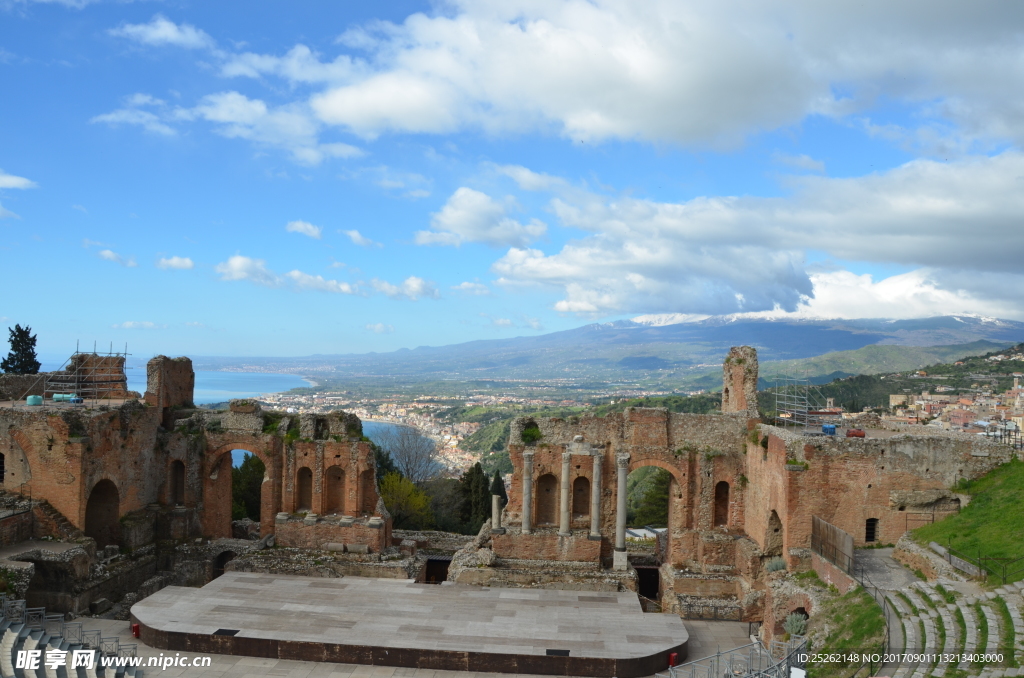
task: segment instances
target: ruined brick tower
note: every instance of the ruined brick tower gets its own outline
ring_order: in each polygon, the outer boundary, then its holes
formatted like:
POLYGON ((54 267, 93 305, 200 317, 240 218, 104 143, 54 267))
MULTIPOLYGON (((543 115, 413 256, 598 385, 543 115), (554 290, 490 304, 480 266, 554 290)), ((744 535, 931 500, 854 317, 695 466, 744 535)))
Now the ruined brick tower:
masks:
POLYGON ((757 415, 757 397, 758 363, 756 350, 749 346, 731 347, 731 349, 723 364, 723 387, 721 411, 725 413, 742 412, 750 412, 752 417, 757 415))

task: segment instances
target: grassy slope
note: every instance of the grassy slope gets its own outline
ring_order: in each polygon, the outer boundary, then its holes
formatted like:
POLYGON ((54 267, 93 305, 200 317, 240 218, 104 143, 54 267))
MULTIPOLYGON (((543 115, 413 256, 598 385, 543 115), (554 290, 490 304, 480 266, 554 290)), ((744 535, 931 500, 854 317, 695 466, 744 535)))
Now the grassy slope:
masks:
MULTIPOLYGON (((812 647, 813 653, 850 653, 881 652, 885 642, 885 620, 881 608, 863 588, 859 587, 844 595, 835 597, 827 601, 812 619, 810 629, 827 623, 830 631, 824 642, 812 647)), ((808 675, 812 678, 847 678, 861 662, 808 664, 808 675)), ((865 667, 857 676, 871 676, 870 667, 865 667)))
MULTIPOLYGON (((933 524, 913 530, 915 539, 923 544, 933 541, 945 546, 951 543, 954 548, 973 558, 980 552, 985 556, 1009 558, 1024 558, 1024 461, 1013 460, 982 477, 963 485, 959 491, 971 494, 971 503, 958 514, 933 524)), ((1022 570, 1007 578, 1013 581, 1024 579, 1024 560, 1012 566, 1013 570, 1022 570)))
POLYGON ((870 345, 857 350, 828 353, 812 358, 786 361, 766 362, 761 365, 761 376, 769 380, 775 375, 785 375, 798 377, 830 374, 837 371, 855 374, 877 374, 919 369, 932 364, 956 361, 965 356, 980 355, 1001 348, 1009 344, 978 341, 967 344, 925 347, 885 345, 870 345))

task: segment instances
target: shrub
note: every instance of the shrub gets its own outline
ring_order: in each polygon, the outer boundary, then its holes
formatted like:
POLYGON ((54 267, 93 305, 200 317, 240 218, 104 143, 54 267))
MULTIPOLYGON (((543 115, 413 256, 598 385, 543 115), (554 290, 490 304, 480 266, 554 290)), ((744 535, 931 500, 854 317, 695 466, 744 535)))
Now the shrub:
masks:
POLYGON ((531 422, 525 426, 521 433, 521 437, 525 445, 530 446, 535 445, 543 436, 536 423, 531 422))
POLYGON ((783 571, 787 569, 785 560, 781 557, 777 556, 771 559, 767 562, 765 567, 768 572, 783 571))
POLYGON ((792 636, 801 636, 805 633, 807 624, 807 618, 801 614, 795 613, 790 613, 783 624, 784 630, 792 636))

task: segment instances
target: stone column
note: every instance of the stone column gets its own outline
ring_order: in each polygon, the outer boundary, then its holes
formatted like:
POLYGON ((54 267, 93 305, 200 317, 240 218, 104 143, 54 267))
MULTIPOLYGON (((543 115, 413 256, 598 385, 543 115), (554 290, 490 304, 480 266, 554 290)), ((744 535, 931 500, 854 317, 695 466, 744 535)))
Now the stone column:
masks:
POLYGON ((501 496, 497 494, 492 494, 492 525, 491 534, 504 534, 505 532, 501 524, 501 512, 502 508, 501 503, 501 496))
POLYGON ((571 456, 571 452, 564 452, 562 456, 560 494, 560 521, 559 536, 570 536, 570 483, 569 478, 570 474, 571 456))
POLYGON ((628 570, 628 559, 626 551, 626 543, 625 539, 627 504, 627 479, 630 456, 622 453, 616 455, 617 473, 616 533, 615 542, 615 550, 613 554, 613 570, 628 570))
POLYGON ((592 452, 593 458, 593 464, 591 488, 591 505, 590 510, 591 516, 589 540, 601 540, 600 527, 600 513, 602 489, 601 485, 602 471, 602 467, 604 456, 602 450, 595 450, 592 452))
POLYGON ((522 534, 530 534, 532 529, 532 522, 531 524, 533 499, 532 492, 532 481, 534 452, 523 452, 523 459, 522 505, 522 534))

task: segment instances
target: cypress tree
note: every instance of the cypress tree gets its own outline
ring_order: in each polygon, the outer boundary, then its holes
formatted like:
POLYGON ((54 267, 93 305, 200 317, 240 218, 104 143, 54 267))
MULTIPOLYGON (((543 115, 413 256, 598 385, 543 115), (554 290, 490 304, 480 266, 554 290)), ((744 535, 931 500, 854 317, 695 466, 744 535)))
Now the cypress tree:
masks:
POLYGON ((490 487, 490 494, 495 495, 496 494, 501 497, 501 506, 504 507, 508 502, 508 498, 504 482, 501 477, 499 472, 496 468, 493 480, 490 487))
POLYGON ((27 326, 23 328, 17 323, 14 328, 9 328, 10 336, 9 341, 11 350, 7 357, 0 362, 0 367, 5 373, 22 374, 37 374, 41 366, 37 358, 35 348, 37 337, 31 334, 31 327, 27 326))
POLYGON ((477 533, 484 522, 490 518, 490 494, 488 478, 480 464, 476 464, 464 473, 460 480, 463 499, 461 517, 469 533, 477 533))

